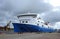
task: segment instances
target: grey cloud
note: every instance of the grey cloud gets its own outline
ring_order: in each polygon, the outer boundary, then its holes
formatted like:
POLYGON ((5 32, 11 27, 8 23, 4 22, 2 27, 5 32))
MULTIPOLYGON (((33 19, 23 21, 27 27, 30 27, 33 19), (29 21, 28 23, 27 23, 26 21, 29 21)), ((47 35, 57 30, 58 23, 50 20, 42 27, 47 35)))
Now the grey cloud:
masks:
POLYGON ((49 11, 48 13, 47 11, 43 17, 44 20, 50 22, 59 22, 60 20, 60 11, 49 11))
POLYGON ((52 9, 52 6, 46 3, 45 3, 41 0, 4 0, 6 1, 3 0, 1 4, 0 10, 5 11, 15 12, 13 14, 17 13, 15 14, 19 13, 17 14, 21 13, 30 12, 32 12, 36 13, 41 12, 39 13, 47 11, 52 9))
MULTIPOLYGON (((48 11, 52 9, 52 6, 49 4, 45 3, 41 0, 12 0, 14 1, 11 0, 9 1, 13 7, 13 9, 14 13, 18 14, 23 13, 30 12, 37 13, 41 12, 39 13, 43 12, 48 11)), ((14 14, 14 15, 15 15, 16 14, 14 14)))
MULTIPOLYGON (((9 21, 9 20, 18 20, 16 18, 13 17, 21 13, 33 12, 33 13, 42 13, 42 12, 47 12, 47 11, 50 11, 53 7, 50 4, 46 3, 43 2, 43 0, 0 0, 0 20, 1 22, 7 22, 7 20, 9 21), (4 21, 3 20, 4 20, 4 21)), ((45 18, 47 19, 48 18, 47 16, 48 16, 48 14, 46 14, 46 16, 44 17, 45 18), (46 17, 47 17, 47 18, 46 17)))

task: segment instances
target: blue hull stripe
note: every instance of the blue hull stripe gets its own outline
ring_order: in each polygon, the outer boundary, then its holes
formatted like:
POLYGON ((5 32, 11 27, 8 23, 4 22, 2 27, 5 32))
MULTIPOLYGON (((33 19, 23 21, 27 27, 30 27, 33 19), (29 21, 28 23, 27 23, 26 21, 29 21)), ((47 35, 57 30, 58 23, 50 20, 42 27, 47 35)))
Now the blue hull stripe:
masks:
POLYGON ((50 28, 46 28, 37 26, 38 25, 33 25, 25 24, 13 23, 14 28, 14 32, 55 32, 55 30, 50 28))

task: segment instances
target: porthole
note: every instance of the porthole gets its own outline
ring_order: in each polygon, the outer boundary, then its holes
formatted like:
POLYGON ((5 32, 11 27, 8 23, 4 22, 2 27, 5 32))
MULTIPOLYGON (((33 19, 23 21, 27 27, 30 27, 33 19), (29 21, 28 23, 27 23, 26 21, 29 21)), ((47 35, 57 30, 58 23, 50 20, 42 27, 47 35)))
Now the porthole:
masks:
POLYGON ((39 25, 38 23, 37 25, 39 25))
POLYGON ((28 21, 25 22, 28 23, 28 21))
POLYGON ((38 22, 40 22, 39 20, 38 22))
POLYGON ((24 23, 24 21, 21 22, 24 23))
POLYGON ((43 25, 42 26, 43 28, 43 25))
POLYGON ((49 26, 48 27, 49 29, 49 26))

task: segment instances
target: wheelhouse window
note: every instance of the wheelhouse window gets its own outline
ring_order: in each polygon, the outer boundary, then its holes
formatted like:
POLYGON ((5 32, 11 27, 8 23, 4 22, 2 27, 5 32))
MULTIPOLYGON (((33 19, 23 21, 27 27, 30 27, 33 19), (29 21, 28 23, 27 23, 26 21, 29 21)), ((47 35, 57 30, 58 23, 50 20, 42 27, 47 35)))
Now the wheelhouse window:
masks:
POLYGON ((35 14, 28 14, 26 15, 21 15, 17 16, 18 18, 21 17, 33 17, 34 18, 38 16, 35 14))

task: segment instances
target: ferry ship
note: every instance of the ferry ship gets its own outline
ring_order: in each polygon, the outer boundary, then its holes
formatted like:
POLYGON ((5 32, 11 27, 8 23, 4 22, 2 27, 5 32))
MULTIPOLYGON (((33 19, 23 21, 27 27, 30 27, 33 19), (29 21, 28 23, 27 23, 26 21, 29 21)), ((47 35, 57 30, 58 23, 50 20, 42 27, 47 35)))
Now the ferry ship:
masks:
POLYGON ((21 14, 16 17, 19 19, 19 23, 13 23, 14 28, 14 32, 55 32, 56 30, 47 23, 42 20, 40 16, 40 14, 32 13, 27 13, 25 14, 21 14))

